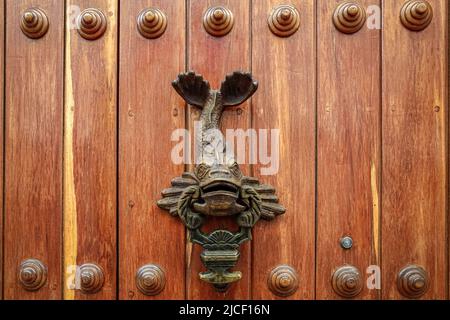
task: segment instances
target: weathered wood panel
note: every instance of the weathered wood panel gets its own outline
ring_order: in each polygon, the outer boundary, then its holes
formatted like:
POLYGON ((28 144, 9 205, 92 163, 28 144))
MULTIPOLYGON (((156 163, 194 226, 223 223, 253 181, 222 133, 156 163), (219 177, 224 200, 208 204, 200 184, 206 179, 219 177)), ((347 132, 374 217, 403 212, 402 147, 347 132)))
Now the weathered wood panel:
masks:
POLYGON ((6 92, 5 106, 6 110, 5 129, 5 180, 4 275, 4 299, 61 299, 61 255, 62 184, 63 80, 64 20, 64 2, 57 0, 41 0, 38 5, 47 13, 50 23, 49 31, 42 39, 32 40, 23 35, 20 28, 20 18, 26 9, 36 5, 35 1, 28 0, 20 1, 7 0, 5 5, 8 15, 6 23, 6 92), (22 260, 34 257, 40 260, 48 267, 48 281, 38 292, 27 292, 19 285, 17 271, 22 260))
MULTIPOLYGON (((315 200, 315 61, 315 1, 288 1, 281 4, 292 4, 297 8, 301 24, 299 30, 288 38, 277 37, 268 29, 267 18, 272 9, 281 3, 275 0, 252 1, 252 63, 254 76, 259 82, 259 88, 252 101, 253 116, 252 127, 256 129, 264 129, 271 130, 266 140, 269 145, 272 158, 271 166, 275 169, 278 154, 279 169, 268 175, 261 174, 263 168, 268 169, 269 165, 261 163, 261 158, 252 172, 263 182, 275 186, 281 204, 287 208, 286 214, 269 223, 262 221, 254 228, 252 274, 252 290, 254 299, 272 299, 277 297, 271 293, 267 286, 267 279, 271 270, 279 265, 287 264, 297 271, 299 279, 299 290, 289 298, 296 299, 314 299, 314 292, 315 200), (270 138, 277 133, 273 129, 279 129, 279 146, 270 144, 270 138)), ((260 152, 262 147, 258 141, 258 145, 260 152)))
POLYGON ((442 0, 430 0, 434 14, 433 20, 427 29, 420 32, 413 32, 403 26, 399 18, 402 2, 384 0, 383 5, 383 80, 382 87, 383 103, 382 107, 383 165, 382 182, 382 268, 383 298, 388 299, 402 298, 397 289, 396 278, 399 271, 408 264, 416 264, 422 266, 428 272, 430 279, 430 288, 423 298, 428 299, 446 298, 448 285, 447 276, 448 253, 446 241, 447 201, 447 124, 448 120, 447 79, 448 39, 446 23, 448 11, 447 2, 442 0))
MULTIPOLYGON (((317 116, 318 120, 317 139, 317 236, 316 295, 317 299, 334 299, 339 298, 331 286, 331 277, 336 269, 346 264, 358 267, 362 278, 363 290, 356 298, 361 299, 377 298, 378 290, 369 290, 366 285, 366 268, 379 262, 379 232, 380 150, 380 30, 370 29, 365 25, 355 34, 344 34, 336 29, 331 18, 336 7, 341 2, 333 1, 319 1, 318 6, 318 67, 317 116), (340 239, 345 236, 350 236, 353 240, 353 247, 345 251, 340 244, 340 239)), ((358 1, 364 11, 376 1, 358 1)))
POLYGON ((183 172, 184 166, 175 164, 171 160, 171 150, 174 145, 171 141, 172 130, 185 127, 185 107, 183 101, 171 87, 171 83, 185 67, 185 0, 166 1, 162 0, 121 1, 120 33, 119 110, 119 264, 119 275, 120 299, 142 299, 146 297, 137 290, 135 283, 135 274, 140 267, 150 263, 159 265, 165 271, 167 281, 165 289, 162 293, 154 298, 181 299, 185 298, 185 233, 181 222, 156 206, 156 201, 161 198, 160 191, 170 186, 171 179, 183 172), (169 23, 166 32, 160 38, 151 40, 141 36, 136 27, 136 18, 142 10, 151 7, 160 8, 167 16, 169 23))
POLYGON ((4 46, 5 32, 5 1, 3 0, 0 3, 0 70, 0 113, 1 115, 0 126, 0 181, 1 179, 0 186, 0 262, 0 301, 3 296, 3 199, 4 201, 3 192, 4 184, 3 173, 3 168, 4 163, 3 158, 4 134, 3 120, 4 116, 4 56, 5 50, 4 46))
POLYGON ((67 4, 68 27, 66 31, 65 98, 64 165, 64 270, 65 274, 64 299, 114 299, 116 294, 116 191, 117 171, 116 167, 117 71, 118 0, 69 0, 67 4), (92 41, 82 38, 78 33, 76 22, 77 12, 88 8, 95 8, 101 10, 107 18, 107 31, 101 38, 92 41), (87 263, 94 263, 103 269, 105 281, 102 290, 95 294, 82 294, 79 288, 72 289, 67 286, 79 284, 80 280, 72 276, 80 277, 75 268, 87 263))
MULTIPOLYGON (((188 9, 188 69, 203 75, 213 88, 219 88, 226 75, 238 70, 250 71, 250 21, 249 16, 250 0, 190 0, 188 9), (224 6, 233 12, 235 24, 230 33, 222 37, 215 37, 208 34, 203 27, 203 15, 208 8, 214 6, 224 6)), ((200 259, 201 247, 187 243, 187 298, 192 299, 250 299, 250 293, 251 270, 250 263, 250 246, 248 242, 241 246, 240 260, 235 268, 242 272, 242 279, 231 286, 227 292, 219 293, 209 284, 200 280, 198 274, 205 269, 200 259)), ((249 128, 251 111, 249 102, 238 107, 225 110, 222 122, 222 128, 245 129, 249 128)), ((204 230, 236 228, 232 217, 230 220, 222 219, 210 219, 205 223, 204 230)), ((193 133, 193 122, 199 118, 200 113, 197 108, 189 107, 189 125, 193 133)), ((249 165, 240 165, 245 174, 249 173, 249 165)))

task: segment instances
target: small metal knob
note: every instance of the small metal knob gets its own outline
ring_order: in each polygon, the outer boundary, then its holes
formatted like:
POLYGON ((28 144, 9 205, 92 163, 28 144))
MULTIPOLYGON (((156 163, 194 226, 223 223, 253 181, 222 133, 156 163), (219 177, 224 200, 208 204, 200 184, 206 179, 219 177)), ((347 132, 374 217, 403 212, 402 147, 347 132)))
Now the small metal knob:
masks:
POLYGON ((206 31, 211 35, 217 37, 221 37, 227 35, 232 29, 234 25, 234 17, 232 12, 228 8, 220 6, 212 7, 207 10, 204 15, 203 20, 203 25, 206 31))
POLYGON ((362 291, 363 285, 363 281, 361 275, 359 271, 355 266, 346 265, 337 269, 334 273, 331 280, 333 289, 336 293, 342 297, 347 298, 351 298, 355 297, 362 291))
POLYGON ((79 16, 77 20, 78 32, 84 39, 89 40, 94 40, 98 39, 103 36, 106 31, 107 27, 107 21, 106 17, 103 12, 97 9, 93 8, 89 8, 82 11, 79 16))
POLYGON ((425 269, 420 266, 414 265, 409 265, 402 269, 399 273, 397 279, 397 286, 399 291, 403 296, 407 298, 414 299, 418 298, 424 295, 427 291, 429 287, 429 278, 428 274, 425 269))
POLYGON ((358 31, 363 27, 366 21, 366 12, 362 6, 355 2, 345 2, 338 5, 335 10, 333 16, 333 22, 337 30, 343 33, 348 34, 356 33, 358 31))
POLYGON ((298 276, 295 270, 291 267, 286 265, 282 265, 275 268, 270 272, 268 279, 268 286, 271 291, 276 295, 281 297, 285 297, 290 296, 296 292, 299 286, 299 281, 298 276))
POLYGON ((23 13, 21 18, 20 25, 22 32, 28 37, 32 39, 38 39, 44 36, 48 31, 49 27, 49 23, 48 18, 46 14, 42 9, 38 8, 30 8, 23 13))
POLYGON ((421 31, 428 27, 431 22, 433 18, 433 11, 432 7, 428 1, 422 0, 409 0, 403 5, 401 10, 400 17, 402 24, 408 29, 412 31, 421 31))
POLYGON ((47 278, 47 269, 45 265, 40 261, 36 259, 28 259, 23 261, 20 265, 18 278, 21 284, 25 290, 30 291, 36 291, 40 289, 46 282, 47 278))
POLYGON ((163 35, 166 30, 167 26, 167 18, 165 14, 159 9, 155 8, 151 8, 149 9, 144 9, 139 15, 137 19, 138 30, 142 36, 148 39, 155 39, 163 35))
POLYGON ((166 280, 164 271, 157 265, 150 264, 141 267, 138 271, 136 275, 136 285, 140 292, 142 292, 144 295, 153 296, 157 295, 163 291, 165 286, 166 280))
POLYGON ((83 293, 88 294, 92 294, 96 293, 101 290, 104 284, 104 274, 102 269, 96 264, 89 263, 87 264, 83 264, 80 268, 79 272, 80 278, 80 288, 83 293))
POLYGON ((269 16, 268 20, 268 24, 270 29, 272 33, 280 37, 288 37, 292 35, 299 29, 300 23, 300 18, 298 10, 294 6, 290 5, 281 5, 274 8, 269 16))
POLYGON ((340 243, 342 248, 346 250, 348 250, 352 248, 353 244, 353 240, 350 236, 346 236, 342 238, 341 237, 340 243))

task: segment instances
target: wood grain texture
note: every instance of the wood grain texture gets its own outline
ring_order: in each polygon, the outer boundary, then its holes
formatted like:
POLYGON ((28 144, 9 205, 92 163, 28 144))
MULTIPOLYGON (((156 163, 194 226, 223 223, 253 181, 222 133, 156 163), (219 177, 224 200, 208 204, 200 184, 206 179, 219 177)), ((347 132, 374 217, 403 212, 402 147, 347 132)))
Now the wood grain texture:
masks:
POLYGON ((164 291, 153 299, 183 299, 185 295, 185 233, 183 225, 180 221, 157 207, 156 202, 161 196, 160 191, 170 186, 171 179, 182 173, 185 166, 174 164, 171 160, 171 150, 174 145, 171 141, 172 130, 183 128, 185 123, 185 107, 183 101, 171 87, 171 83, 185 67, 185 0, 166 1, 162 0, 121 1, 120 38, 120 66, 119 77, 120 81, 119 120, 119 235, 120 273, 119 282, 121 299, 142 299, 147 298, 137 290, 135 283, 135 274, 141 266, 151 263, 159 265, 165 272, 167 281, 164 291), (160 38, 152 40, 142 37, 137 30, 136 19, 139 13, 147 7, 155 7, 160 9, 168 16, 168 26, 164 35, 160 38))
POLYGON ((3 192, 4 188, 4 178, 3 180, 4 173, 3 168, 4 163, 3 159, 4 137, 4 69, 4 56, 5 50, 4 46, 5 32, 5 1, 1 0, 0 3, 0 116, 0 183, 0 262, 0 301, 3 297, 3 208, 4 196, 3 192))
POLYGON ((103 289, 95 294, 83 294, 79 289, 73 290, 64 285, 64 299, 114 299, 116 294, 116 191, 117 171, 116 167, 117 91, 117 72, 118 0, 102 0, 90 1, 71 0, 67 2, 69 23, 73 23, 78 14, 72 8, 78 5, 81 11, 87 8, 95 8, 101 10, 107 18, 107 31, 100 39, 92 41, 85 40, 78 33, 76 28, 66 28, 65 100, 64 165, 64 269, 66 282, 72 279, 77 266, 87 263, 94 263, 102 268, 105 279, 103 289))
POLYGON ((397 274, 405 265, 412 264, 421 265, 428 272, 430 279, 430 288, 424 299, 444 299, 447 295, 447 272, 448 254, 446 242, 447 200, 447 140, 446 136, 448 116, 447 111, 447 45, 448 38, 446 26, 448 10, 446 0, 429 0, 434 12, 433 20, 427 29, 421 32, 411 32, 400 23, 398 15, 402 5, 401 1, 384 0, 383 5, 383 81, 382 132, 383 138, 382 251, 382 267, 383 299, 397 299, 402 298, 397 290, 396 281, 397 274))
POLYGON ((299 275, 299 288, 296 293, 289 297, 293 299, 314 299, 315 191, 315 7, 314 1, 288 1, 281 4, 293 4, 299 12, 301 24, 299 30, 289 38, 280 38, 272 34, 267 24, 267 18, 273 7, 281 3, 275 0, 252 1, 252 63, 254 76, 259 82, 259 88, 252 101, 253 111, 252 127, 256 129, 269 129, 271 136, 275 134, 274 129, 279 129, 280 137, 279 146, 269 145, 272 156, 279 152, 279 171, 273 175, 261 175, 261 169, 269 167, 260 163, 254 167, 253 173, 263 182, 275 186, 281 203, 287 210, 285 214, 270 222, 261 222, 254 228, 252 246, 252 290, 254 299, 271 299, 278 298, 268 290, 267 279, 271 270, 279 265, 286 264, 294 268, 299 275))
MULTIPOLYGON (((250 25, 249 14, 250 4, 249 0, 190 0, 188 4, 188 65, 188 69, 202 75, 210 83, 212 87, 218 89, 225 76, 237 70, 250 71, 250 25), (233 29, 225 36, 220 38, 209 35, 204 29, 202 22, 204 12, 211 6, 225 6, 233 13, 235 21, 233 29)), ((219 293, 209 284, 200 280, 198 273, 205 270, 200 259, 201 247, 187 242, 187 299, 250 299, 251 268, 250 263, 250 246, 248 242, 240 246, 240 260, 234 270, 242 271, 242 279, 233 285, 224 293, 219 293)), ((249 102, 235 108, 229 108, 223 113, 222 128, 241 129, 245 130, 249 127, 251 111, 249 102)), ((232 218, 208 219, 203 228, 207 230, 237 228, 232 218)), ((194 121, 199 119, 200 112, 197 108, 189 107, 189 128, 193 128, 194 121)), ((249 174, 249 165, 239 165, 244 174, 249 174)))
MULTIPOLYGON (((335 270, 345 264, 357 267, 362 275, 364 284, 363 290, 355 299, 375 299, 378 294, 377 290, 369 290, 365 284, 366 270, 369 266, 378 263, 380 254, 379 241, 380 146, 380 31, 375 29, 371 30, 364 25, 361 30, 351 35, 343 34, 330 21, 338 1, 320 1, 317 8, 318 20, 318 68, 317 117, 318 121, 317 136, 318 145, 317 162, 317 230, 316 299, 336 299, 340 298, 332 289, 330 279, 335 270), (340 247, 340 238, 350 235, 353 239, 353 246, 349 251, 340 247)), ((378 2, 368 1, 357 1, 364 9, 378 2)))
POLYGON ((8 15, 6 23, 6 93, 5 106, 6 110, 5 129, 6 166, 5 175, 5 206, 4 299, 61 299, 61 256, 62 180, 62 138, 63 82, 63 60, 64 38, 63 28, 64 20, 64 3, 59 0, 40 0, 39 5, 47 14, 52 26, 42 39, 32 40, 22 34, 19 24, 22 12, 37 3, 30 0, 19 1, 7 0, 6 5, 8 15), (17 271, 21 261, 28 258, 40 259, 48 267, 48 279, 43 288, 36 292, 27 292, 18 284, 17 271))

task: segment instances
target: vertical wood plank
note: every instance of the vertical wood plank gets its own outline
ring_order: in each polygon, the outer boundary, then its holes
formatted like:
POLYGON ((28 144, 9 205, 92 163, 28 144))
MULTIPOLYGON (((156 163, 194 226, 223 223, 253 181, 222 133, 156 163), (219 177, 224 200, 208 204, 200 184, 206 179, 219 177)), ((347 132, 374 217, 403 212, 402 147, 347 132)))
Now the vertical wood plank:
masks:
MULTIPOLYGON (((285 214, 268 223, 261 221, 254 229, 253 235, 252 290, 254 299, 273 299, 277 297, 271 293, 267 286, 267 279, 271 270, 279 265, 288 264, 298 272, 300 286, 296 293, 289 298, 296 299, 314 299, 315 193, 315 22, 315 5, 313 0, 304 1, 294 0, 281 3, 277 0, 260 0, 252 2, 252 61, 254 77, 259 81, 259 88, 252 101, 253 111, 253 129, 280 129, 280 146, 270 145, 271 152, 274 157, 276 147, 279 154, 279 171, 273 175, 267 176, 261 175, 261 169, 268 166, 260 164, 254 166, 254 174, 259 177, 261 182, 268 183, 275 187, 281 203, 287 210, 285 214), (299 30, 289 38, 281 38, 276 36, 268 29, 267 18, 273 8, 281 4, 292 4, 299 10, 301 24, 299 30)), ((276 134, 271 130, 270 135, 276 134)))
POLYGON ((185 68, 185 0, 139 0, 139 1, 121 1, 120 33, 119 112, 119 219, 120 223, 119 240, 119 273, 120 299, 142 299, 147 298, 138 291, 135 284, 135 274, 140 267, 146 264, 157 264, 165 271, 167 283, 163 292, 159 296, 149 298, 164 299, 185 299, 185 232, 181 222, 156 206, 156 201, 161 197, 160 192, 169 186, 171 179, 182 173, 185 166, 174 164, 171 160, 171 135, 173 130, 185 127, 185 107, 183 101, 171 87, 171 83, 185 68), (168 25, 165 34, 157 39, 149 40, 140 35, 136 26, 136 18, 141 11, 150 7, 160 8, 168 17, 168 25))
POLYGON ((5 34, 5 1, 3 0, 0 3, 0 301, 3 297, 3 212, 4 192, 3 194, 4 187, 3 182, 4 184, 4 166, 3 160, 4 152, 3 154, 4 146, 4 61, 4 56, 5 50, 4 46, 5 34))
MULTIPOLYGON (((213 88, 219 88, 226 75, 238 70, 250 71, 250 27, 249 12, 250 4, 249 0, 190 0, 188 11, 189 22, 188 27, 189 38, 188 51, 188 69, 202 75, 210 83, 213 88), (210 35, 203 28, 203 15, 208 8, 214 6, 224 6, 233 12, 235 24, 230 33, 223 37, 218 38, 210 35)), ((234 270, 242 271, 242 279, 233 285, 224 293, 219 293, 209 284, 200 280, 198 274, 205 269, 200 259, 201 247, 197 245, 187 244, 187 294, 189 299, 250 299, 250 246, 248 242, 241 245, 240 260, 234 270)), ((222 122, 222 128, 242 129, 246 130, 249 126, 251 113, 249 101, 239 107, 225 110, 222 122)), ((234 228, 234 222, 223 219, 209 219, 204 226, 205 230, 234 228)), ((197 108, 189 107, 189 126, 193 129, 193 122, 199 119, 200 112, 197 108)), ((245 174, 249 173, 249 165, 239 165, 245 174)))
POLYGON ((66 54, 65 75, 64 184, 64 270, 65 274, 64 299, 114 299, 116 295, 116 147, 117 68, 118 0, 68 0, 67 5, 66 54), (101 38, 93 41, 86 40, 80 36, 74 24, 78 11, 88 8, 95 8, 101 10, 107 18, 107 31, 101 38), (103 269, 105 280, 102 290, 95 294, 84 294, 77 288, 68 288, 69 281, 76 271, 75 267, 86 263, 94 263, 103 269))
POLYGON ((20 28, 20 20, 22 12, 37 4, 30 0, 19 1, 7 0, 6 6, 8 14, 6 33, 6 97, 5 101, 6 115, 5 133, 6 155, 5 185, 6 195, 5 199, 4 270, 4 294, 6 299, 61 299, 61 280, 62 178, 62 132, 63 84, 64 14, 64 2, 59 0, 39 0, 39 7, 47 13, 50 23, 49 31, 42 39, 32 40, 23 35, 20 28), (18 268, 23 259, 34 258, 41 260, 48 267, 48 278, 46 284, 37 292, 26 292, 18 282, 18 268))
POLYGON ((447 111, 447 62, 448 56, 447 13, 447 2, 442 0, 429 0, 434 12, 433 20, 426 30, 419 32, 413 32, 405 28, 399 20, 399 14, 404 1, 383 0, 383 103, 382 112, 383 160, 382 251, 382 294, 384 299, 397 299, 402 298, 397 289, 396 278, 399 271, 408 264, 416 264, 421 266, 428 272, 430 279, 430 287, 424 299, 446 299, 448 285, 447 276, 448 253, 446 248, 447 181, 447 142, 446 137, 448 116, 447 111))
MULTIPOLYGON (((323 0, 318 2, 318 114, 317 225, 317 236, 316 295, 317 299, 340 299, 331 286, 331 277, 336 269, 346 264, 357 267, 361 273, 363 290, 356 298, 361 299, 375 299, 378 294, 377 290, 369 290, 366 285, 366 269, 371 265, 378 265, 380 252, 378 223, 379 219, 380 169, 380 87, 381 83, 380 66, 380 31, 363 26, 361 30, 351 35, 342 33, 335 28, 332 20, 333 12, 340 1, 327 1, 323 0), (340 247, 340 239, 345 236, 352 236, 353 246, 349 251, 340 247)), ((361 0, 357 2, 366 10, 369 5, 378 4, 377 1, 361 0)))

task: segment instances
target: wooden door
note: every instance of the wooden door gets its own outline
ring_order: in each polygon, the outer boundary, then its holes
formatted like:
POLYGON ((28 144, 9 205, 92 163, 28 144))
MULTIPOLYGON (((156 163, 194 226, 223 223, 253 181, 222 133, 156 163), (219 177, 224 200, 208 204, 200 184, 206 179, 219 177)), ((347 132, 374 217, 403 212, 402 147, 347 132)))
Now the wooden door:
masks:
MULTIPOLYGON (((449 298, 448 187, 448 0, 357 0, 353 1, 305 0, 0 0, 0 166, 0 242, 0 298, 5 299, 369 299, 445 299, 449 298), (191 243, 190 233, 179 220, 156 206, 162 190, 170 186, 170 180, 196 168, 192 161, 174 161, 173 155, 182 149, 184 160, 192 160, 192 136, 202 110, 185 102, 170 85, 179 74, 191 70, 201 75, 217 90, 227 75, 235 71, 251 72, 258 83, 258 90, 246 103, 224 110, 221 129, 238 129, 244 142, 241 172, 273 186, 286 213, 269 222, 259 221, 252 230, 253 239, 241 245, 239 261, 234 269, 241 271, 243 277, 222 293, 198 277, 205 268, 200 258, 202 247, 191 243)), ((233 218, 208 218, 203 230, 235 229, 233 218)))

